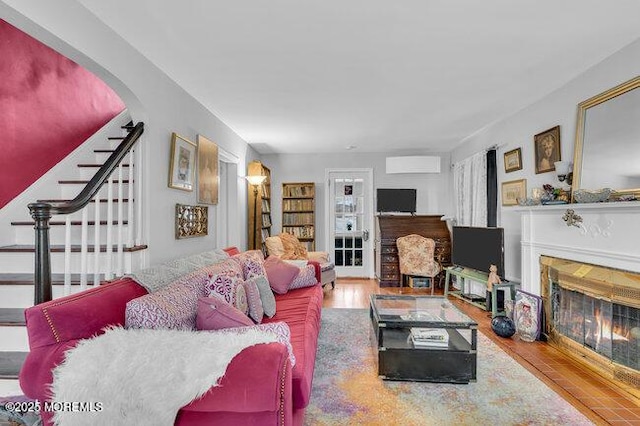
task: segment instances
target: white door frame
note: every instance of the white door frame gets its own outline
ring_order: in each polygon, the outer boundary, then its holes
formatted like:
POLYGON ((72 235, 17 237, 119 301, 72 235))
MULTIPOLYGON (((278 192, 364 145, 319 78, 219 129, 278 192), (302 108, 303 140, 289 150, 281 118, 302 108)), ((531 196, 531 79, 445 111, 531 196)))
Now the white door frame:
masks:
POLYGON ((224 248, 230 246, 240 247, 240 220, 238 212, 242 211, 240 207, 239 186, 238 168, 239 158, 233 154, 218 146, 219 167, 221 173, 223 168, 222 163, 226 163, 224 175, 220 173, 219 190, 219 200, 216 206, 216 226, 217 230, 216 241, 217 248, 224 248))
MULTIPOLYGON (((331 198, 330 173, 348 173, 352 172, 363 173, 367 175, 368 183, 368 187, 364 189, 371 195, 369 214, 364 216, 368 222, 366 227, 369 231, 368 250, 363 252, 363 256, 366 260, 367 269, 365 271, 366 277, 370 278, 374 278, 374 242, 375 230, 373 229, 374 223, 374 205, 373 207, 374 197, 373 168, 327 168, 325 171, 325 195, 326 199, 325 206, 325 228, 327 232, 325 234, 325 247, 329 250, 333 245, 331 242, 332 229, 331 218, 332 215, 330 209, 334 208, 330 202, 331 198)), ((332 260, 335 253, 330 253, 332 260)))

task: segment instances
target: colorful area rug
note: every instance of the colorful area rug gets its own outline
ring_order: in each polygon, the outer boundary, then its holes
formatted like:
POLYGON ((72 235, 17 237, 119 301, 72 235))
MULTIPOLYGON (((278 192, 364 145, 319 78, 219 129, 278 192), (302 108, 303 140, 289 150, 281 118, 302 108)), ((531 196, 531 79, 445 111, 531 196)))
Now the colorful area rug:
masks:
POLYGON ((478 332, 478 351, 477 382, 466 384, 447 384, 416 382, 383 381, 378 377, 370 337, 372 331, 367 309, 324 309, 322 313, 322 325, 310 404, 306 410, 305 425, 312 426, 323 425, 517 425, 592 425, 590 421, 576 409, 509 356, 488 338, 478 332))

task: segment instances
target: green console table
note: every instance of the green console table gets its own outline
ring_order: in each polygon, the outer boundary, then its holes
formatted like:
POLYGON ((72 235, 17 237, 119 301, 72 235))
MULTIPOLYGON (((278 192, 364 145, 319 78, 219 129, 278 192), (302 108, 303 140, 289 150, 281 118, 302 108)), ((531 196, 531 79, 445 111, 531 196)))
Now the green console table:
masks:
MULTIPOLYGON (((452 274, 457 277, 464 278, 474 281, 483 283, 485 286, 488 279, 488 274, 474 269, 457 266, 451 266, 446 268, 444 296, 447 297, 450 295, 480 308, 486 311, 486 300, 484 296, 480 295, 475 295, 465 292, 465 281, 461 279, 460 286, 460 290, 453 291, 449 291, 449 288, 452 274)), ((511 300, 515 300, 515 295, 516 287, 520 285, 516 282, 504 281, 503 282, 492 286, 492 305, 491 309, 492 317, 504 314, 497 311, 497 290, 509 288, 510 292, 511 300)))

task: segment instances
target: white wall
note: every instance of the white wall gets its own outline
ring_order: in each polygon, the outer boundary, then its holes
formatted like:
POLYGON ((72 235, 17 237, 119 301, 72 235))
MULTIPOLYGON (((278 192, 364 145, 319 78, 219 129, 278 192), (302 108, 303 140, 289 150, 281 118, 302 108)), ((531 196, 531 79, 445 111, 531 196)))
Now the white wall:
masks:
MULTIPOLYGON (((556 186, 560 185, 554 171, 536 175, 534 165, 533 135, 560 124, 562 159, 573 162, 577 111, 577 104, 640 74, 640 39, 622 49, 557 90, 543 97, 539 101, 484 129, 466 140, 450 154, 453 163, 494 144, 501 145, 498 154, 498 177, 499 193, 501 182, 526 178, 528 194, 535 187, 540 187, 546 183, 556 186), (504 173, 503 153, 518 147, 522 148, 523 169, 509 174, 504 173)), ((501 207, 499 211, 499 226, 505 227, 505 275, 507 279, 521 279, 521 266, 520 241, 521 237, 520 214, 514 211, 514 207, 501 207)))
POLYGON ((451 214, 451 197, 450 193, 451 181, 449 153, 410 152, 396 153, 369 153, 347 152, 333 154, 275 154, 262 156, 262 162, 271 169, 273 233, 281 232, 282 210, 282 182, 314 182, 316 186, 316 250, 326 250, 324 235, 329 231, 325 229, 325 214, 328 197, 325 193, 325 170, 329 168, 373 168, 374 188, 417 188, 417 214, 451 214), (401 155, 441 155, 441 174, 385 174, 386 156, 399 156, 401 155))
MULTIPOLYGON (((237 134, 206 109, 154 65, 134 49, 81 5, 72 0, 45 2, 34 0, 2 0, 0 4, 0 13, 5 20, 53 48, 99 76, 116 91, 126 104, 134 122, 145 121, 143 147, 145 158, 145 175, 144 202, 147 228, 148 260, 153 263, 216 247, 216 206, 210 206, 209 233, 207 237, 176 240, 174 236, 174 212, 176 203, 197 204, 196 192, 186 192, 167 188, 171 133, 175 132, 195 143, 197 134, 202 134, 239 158, 238 174, 244 176, 247 162, 259 157, 237 134)), ((239 175, 240 188, 236 207, 231 209, 238 212, 241 224, 246 223, 246 185, 239 175)), ((230 236, 231 240, 242 241, 246 248, 246 227, 242 227, 242 236, 230 236)), ((237 233, 239 229, 231 229, 231 233, 237 233)))

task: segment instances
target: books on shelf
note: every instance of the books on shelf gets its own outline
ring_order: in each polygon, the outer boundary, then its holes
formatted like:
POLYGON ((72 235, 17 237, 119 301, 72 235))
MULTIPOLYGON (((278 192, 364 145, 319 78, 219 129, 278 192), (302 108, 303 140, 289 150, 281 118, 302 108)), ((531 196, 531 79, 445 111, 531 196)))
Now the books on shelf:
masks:
POLYGON ((442 328, 434 328, 412 327, 410 333, 410 337, 414 345, 420 347, 448 347, 449 335, 446 329, 442 328))

